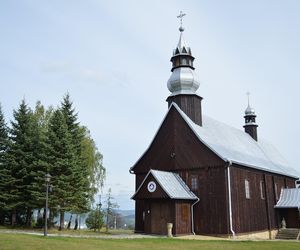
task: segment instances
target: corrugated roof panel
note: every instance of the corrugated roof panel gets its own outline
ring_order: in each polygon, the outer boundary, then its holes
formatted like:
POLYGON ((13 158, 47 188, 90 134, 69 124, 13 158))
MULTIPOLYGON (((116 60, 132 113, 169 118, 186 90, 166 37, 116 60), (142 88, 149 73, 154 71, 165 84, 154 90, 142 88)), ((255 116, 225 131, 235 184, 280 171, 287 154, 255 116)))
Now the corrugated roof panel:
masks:
POLYGON ((300 209, 300 189, 298 188, 295 188, 291 189, 282 189, 281 193, 280 198, 275 206, 275 208, 296 208, 300 209))

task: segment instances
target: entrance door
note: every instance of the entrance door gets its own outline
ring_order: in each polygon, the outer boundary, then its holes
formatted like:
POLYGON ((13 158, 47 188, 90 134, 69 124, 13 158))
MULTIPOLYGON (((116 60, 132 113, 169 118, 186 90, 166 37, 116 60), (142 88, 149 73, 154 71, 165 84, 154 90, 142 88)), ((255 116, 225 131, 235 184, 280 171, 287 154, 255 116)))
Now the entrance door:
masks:
POLYGON ((156 201, 158 202, 153 202, 151 205, 151 233, 154 234, 167 235, 167 223, 172 222, 171 218, 170 203, 165 201, 156 201))

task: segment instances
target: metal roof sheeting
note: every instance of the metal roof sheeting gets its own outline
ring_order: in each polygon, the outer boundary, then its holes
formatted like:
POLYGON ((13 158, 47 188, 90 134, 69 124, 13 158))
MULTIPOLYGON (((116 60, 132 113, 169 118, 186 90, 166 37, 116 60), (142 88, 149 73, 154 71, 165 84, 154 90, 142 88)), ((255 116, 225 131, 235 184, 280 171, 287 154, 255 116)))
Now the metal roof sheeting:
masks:
POLYGON ((150 172, 157 181, 159 184, 168 195, 171 199, 189 199, 193 200, 197 199, 197 197, 189 188, 177 173, 154 170, 150 170, 150 172))
POLYGON ((296 208, 300 209, 300 188, 294 188, 290 189, 282 189, 281 191, 280 198, 277 203, 274 207, 277 208, 296 208))
POLYGON ((221 122, 215 120, 206 116, 203 116, 203 127, 196 124, 179 108, 177 104, 172 103, 172 106, 174 106, 184 119, 197 136, 199 140, 225 161, 229 160, 235 163, 248 167, 280 174, 296 178, 300 177, 297 171, 290 167, 286 160, 282 157, 275 147, 269 143, 261 139, 255 141, 250 135, 243 131, 232 127, 221 122))
POLYGON ((172 172, 168 172, 156 170, 151 169, 146 176, 141 184, 138 188, 134 195, 130 199, 134 199, 144 184, 150 174, 153 176, 159 186, 165 191, 169 198, 173 199, 186 200, 197 200, 198 198, 189 188, 181 178, 178 174, 172 172))

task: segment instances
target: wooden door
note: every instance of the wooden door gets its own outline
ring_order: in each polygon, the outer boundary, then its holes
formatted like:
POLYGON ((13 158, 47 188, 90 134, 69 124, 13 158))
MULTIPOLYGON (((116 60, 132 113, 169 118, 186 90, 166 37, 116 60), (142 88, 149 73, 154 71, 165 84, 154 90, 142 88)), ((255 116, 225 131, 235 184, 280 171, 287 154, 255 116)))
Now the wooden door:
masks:
POLYGON ((165 201, 156 201, 158 202, 153 202, 151 205, 151 228, 152 234, 168 235, 167 234, 167 223, 172 222, 171 218, 170 203, 165 201))
POLYGON ((146 234, 150 234, 152 233, 151 230, 151 204, 148 200, 148 202, 145 202, 145 205, 143 213, 144 225, 144 231, 146 234))

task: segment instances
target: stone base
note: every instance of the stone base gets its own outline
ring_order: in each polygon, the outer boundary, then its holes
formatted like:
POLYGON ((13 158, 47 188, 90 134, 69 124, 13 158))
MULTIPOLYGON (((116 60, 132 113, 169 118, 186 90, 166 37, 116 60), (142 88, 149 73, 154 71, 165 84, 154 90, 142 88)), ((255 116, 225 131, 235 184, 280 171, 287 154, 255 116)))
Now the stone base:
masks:
MULTIPOLYGON (((275 237, 278 231, 277 229, 273 229, 275 230, 267 231, 252 232, 241 234, 239 234, 235 236, 235 239, 248 240, 262 240, 275 239, 275 237)), ((232 238, 232 236, 229 237, 232 238)))

